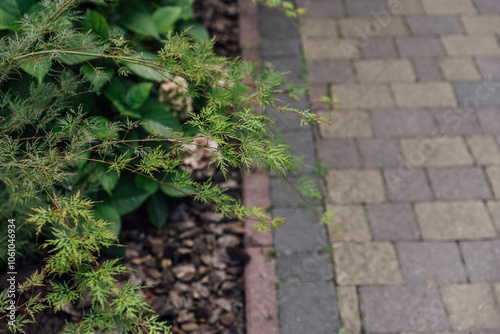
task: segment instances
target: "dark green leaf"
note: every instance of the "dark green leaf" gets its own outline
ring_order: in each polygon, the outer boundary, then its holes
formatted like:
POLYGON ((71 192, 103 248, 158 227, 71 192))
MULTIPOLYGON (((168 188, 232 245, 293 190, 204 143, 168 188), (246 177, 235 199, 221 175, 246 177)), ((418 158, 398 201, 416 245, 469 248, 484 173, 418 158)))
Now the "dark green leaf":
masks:
POLYGON ((110 223, 109 227, 112 228, 111 229, 117 238, 120 233, 122 224, 120 215, 116 209, 108 205, 104 204, 100 204, 96 206, 94 211, 96 220, 102 219, 110 223))
POLYGON ((62 62, 68 65, 75 65, 83 63, 88 61, 93 60, 98 58, 100 53, 101 53, 100 50, 96 49, 83 49, 79 51, 83 54, 71 54, 67 53, 59 55, 62 62))
POLYGON ((48 72, 52 64, 51 60, 47 57, 41 57, 36 59, 32 59, 28 62, 24 63, 21 67, 25 72, 37 79, 38 83, 41 83, 48 72))
MULTIPOLYGON (((152 68, 147 66, 129 62, 123 61, 118 62, 122 64, 129 68, 133 73, 142 78, 153 81, 157 82, 161 82, 165 79, 165 75, 157 71, 152 68)), ((143 58, 148 61, 154 61, 159 58, 157 55, 151 52, 143 52, 141 53, 137 53, 133 55, 143 58)))
POLYGON ((82 23, 83 27, 83 31, 89 31, 91 30, 104 39, 109 39, 109 28, 108 24, 106 20, 102 15, 95 11, 90 9, 86 9, 85 17, 82 23))
POLYGON ((112 68, 96 69, 92 68, 89 64, 83 64, 80 69, 85 78, 88 80, 97 91, 101 91, 102 87, 107 83, 110 82, 114 75, 114 71, 112 68))
POLYGON ((147 211, 151 222, 157 229, 161 229, 162 226, 166 223, 169 213, 168 198, 164 195, 160 193, 156 193, 147 200, 146 205, 147 211))
POLYGON ((143 4, 139 2, 133 2, 125 6, 121 6, 122 10, 120 18, 118 22, 123 26, 138 34, 152 37, 159 38, 159 33, 154 23, 151 15, 143 4))
POLYGON ((155 24, 159 32, 168 32, 173 30, 175 24, 181 16, 182 12, 182 8, 177 6, 164 6, 166 7, 161 7, 154 12, 152 17, 155 24))
POLYGON ((137 187, 133 183, 124 181, 120 181, 113 193, 113 197, 106 203, 111 206, 117 210, 120 215, 123 215, 131 212, 139 208, 150 195, 150 193, 137 187))
POLYGON ((125 96, 125 103, 133 110, 137 110, 146 102, 149 97, 150 93, 153 83, 149 82, 140 83, 136 84, 129 89, 125 96))
POLYGON ((166 195, 171 197, 178 198, 189 196, 187 195, 193 193, 197 190, 189 186, 179 186, 174 184, 175 177, 176 173, 172 172, 167 175, 164 182, 168 184, 169 185, 163 184, 160 187, 161 191, 166 195))
POLYGON ((197 21, 193 20, 186 20, 188 21, 183 21, 178 23, 176 28, 182 31, 186 31, 187 35, 198 41, 203 42, 209 41, 210 37, 207 31, 203 26, 202 24, 197 21))
POLYGON ((160 5, 163 6, 174 6, 181 7, 182 11, 181 16, 182 19, 189 19, 193 17, 193 9, 194 1, 196 0, 160 0, 160 5))
POLYGON ((150 107, 142 111, 142 120, 143 122, 142 127, 150 133, 156 132, 160 133, 162 137, 166 138, 170 138, 174 136, 173 132, 178 131, 180 127, 180 123, 170 111, 167 105, 161 104, 156 106, 150 107))
POLYGON ((97 163, 96 167, 96 171, 98 174, 98 178, 97 176, 98 181, 105 191, 111 196, 113 191, 117 185, 119 178, 119 176, 117 172, 113 170, 108 170, 107 165, 108 164, 101 163, 97 163))
POLYGON ((117 132, 115 131, 108 131, 108 127, 111 122, 111 121, 106 118, 102 116, 94 116, 96 117, 92 117, 96 123, 97 127, 96 129, 91 131, 91 132, 94 136, 98 138, 115 137, 115 138, 119 136, 117 132))
POLYGON ((19 20, 29 9, 35 2, 34 0, 0 0, 0 29, 13 29, 15 26, 15 22, 19 20))
POLYGON ((137 174, 134 179, 136 186, 141 189, 147 191, 152 194, 156 193, 158 191, 160 184, 159 182, 151 179, 147 177, 137 174))

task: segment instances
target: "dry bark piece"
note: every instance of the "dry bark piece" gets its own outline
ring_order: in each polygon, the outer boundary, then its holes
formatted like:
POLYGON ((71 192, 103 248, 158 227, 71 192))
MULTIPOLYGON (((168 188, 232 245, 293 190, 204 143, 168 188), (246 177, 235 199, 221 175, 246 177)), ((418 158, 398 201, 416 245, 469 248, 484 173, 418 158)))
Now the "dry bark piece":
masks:
POLYGON ((231 326, 235 321, 236 320, 236 316, 231 312, 232 313, 227 313, 221 316, 220 318, 220 322, 227 327, 231 326))
POLYGON ((196 269, 194 265, 192 264, 188 264, 184 265, 180 265, 173 268, 174 275, 180 280, 183 281, 189 281, 193 279, 195 277, 196 273, 196 269))

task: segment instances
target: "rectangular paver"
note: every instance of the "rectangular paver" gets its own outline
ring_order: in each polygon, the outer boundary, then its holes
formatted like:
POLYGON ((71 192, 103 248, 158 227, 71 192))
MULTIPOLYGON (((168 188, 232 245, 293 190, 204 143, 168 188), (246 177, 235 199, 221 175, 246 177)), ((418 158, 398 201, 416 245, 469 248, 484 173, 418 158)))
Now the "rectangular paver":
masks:
POLYGON ((357 168, 361 167, 361 159, 356 147, 356 143, 354 139, 319 139, 316 143, 318 158, 323 164, 330 168, 336 168, 340 169, 345 168, 357 168))
POLYGON ((308 64, 309 75, 308 77, 310 82, 325 83, 333 83, 354 82, 354 76, 352 71, 350 62, 346 60, 317 60, 315 61, 310 61, 308 64))
POLYGON ((469 34, 484 33, 488 34, 489 33, 500 33, 500 16, 496 15, 480 15, 478 16, 474 15, 468 16, 470 15, 465 15, 461 17, 461 19, 466 31, 469 34))
POLYGON ((331 88, 332 96, 338 97, 341 103, 341 108, 352 109, 356 109, 361 108, 365 109, 382 108, 391 108, 395 105, 388 86, 381 84, 370 84, 348 85, 342 85, 334 84, 331 88))
POLYGON ((412 33, 416 35, 423 34, 458 34, 463 33, 464 29, 462 27, 460 20, 457 16, 409 16, 405 18, 410 28, 412 33))
POLYGON ((496 201, 488 201, 487 204, 487 206, 498 232, 500 233, 500 202, 496 201))
POLYGON ((447 79, 451 81, 479 81, 481 77, 472 58, 468 57, 448 57, 440 60, 439 63, 445 77, 447 79))
POLYGON ((500 198, 500 166, 489 166, 487 167, 486 168, 486 172, 493 190, 493 192, 495 196, 496 199, 500 198))
POLYGON ((482 76, 488 80, 496 80, 500 79, 500 57, 477 57, 476 62, 480 72, 481 72, 482 76))
POLYGON ((390 12, 394 15, 410 15, 421 14, 424 12, 423 7, 420 0, 387 0, 387 7, 390 12))
POLYGON ((437 289, 427 287, 424 285, 406 285, 408 286, 381 287, 373 286, 360 288, 360 304, 365 332, 370 333, 424 332, 441 332, 450 330, 444 307, 437 289))
POLYGON ((360 205, 347 205, 341 206, 327 205, 327 211, 335 214, 328 227, 331 242, 364 242, 372 240, 371 234, 366 217, 364 208, 360 205))
POLYGON ((372 14, 372 12, 386 11, 386 4, 384 0, 360 0, 356 1, 349 1, 346 3, 347 11, 348 15, 355 16, 368 16, 372 14))
POLYGON ((500 281, 500 240, 494 240, 490 241, 461 242, 460 245, 467 270, 471 282, 491 282, 500 281))
MULTIPOLYGON (((345 37, 350 37, 361 38, 364 40, 374 37, 393 36, 404 36, 409 34, 408 30, 401 17, 389 17, 383 24, 375 18, 367 16, 369 17, 352 17, 340 19, 339 24, 342 36, 345 37)), ((351 3, 355 3, 358 1, 353 1, 351 3)), ((361 41, 362 44, 367 41, 361 41)))
POLYGON ((365 58, 397 58, 397 53, 395 45, 393 39, 388 37, 375 37, 369 39, 365 41, 360 46, 363 54, 365 58))
POLYGON ((364 168, 391 167, 396 167, 400 165, 401 161, 401 154, 398 139, 374 138, 372 139, 359 139, 358 142, 360 152, 363 162, 364 168))
POLYGON ((472 165, 474 161, 468 151, 464 140, 460 137, 453 137, 408 138, 403 138, 401 141, 402 152, 405 159, 410 165, 415 166, 439 167, 464 166, 472 165))
POLYGON ((402 37, 396 39, 396 44, 402 57, 428 57, 443 56, 444 52, 439 41, 436 37, 429 37, 402 37))
MULTIPOLYGON (((357 45, 358 45, 357 41, 350 39, 302 39, 304 56, 308 59, 314 60, 329 59, 340 59, 359 58, 361 53, 357 45)), ((278 47, 275 44, 274 47, 278 47)))
POLYGON ((417 58, 413 59, 413 63, 417 74, 418 79, 420 82, 431 81, 443 81, 443 76, 439 68, 438 63, 436 59, 432 57, 425 57, 423 58, 417 58))
POLYGON ((431 112, 424 110, 372 110, 372 117, 374 133, 376 137, 390 137, 413 136, 418 136, 433 135, 437 133, 437 128, 435 125, 431 112))
POLYGON ((477 201, 456 201, 452 202, 439 202, 415 203, 415 210, 422 237, 425 240, 447 241, 458 240, 470 240, 496 237, 496 232, 483 202, 477 201))
POLYGON ((452 109, 436 110, 432 112, 437 122, 439 129, 439 133, 447 135, 460 135, 464 134, 466 135, 481 134, 482 130, 480 125, 477 119, 476 114, 473 110, 469 110, 463 109, 456 108, 452 109))
POLYGON ((475 199, 490 199, 492 195, 482 169, 478 167, 454 167, 452 168, 429 168, 428 173, 432 187, 436 197, 439 200, 475 199))
POLYGON ((332 170, 326 177, 327 186, 329 191, 329 198, 332 203, 344 204, 365 203, 373 203, 385 201, 385 193, 381 175, 379 170, 370 170, 332 170))
POLYGON ((411 62, 406 59, 396 59, 386 60, 363 60, 355 61, 354 64, 358 80, 363 83, 386 82, 414 82, 416 78, 411 62))
POLYGON ((396 245, 397 252, 401 264, 402 272, 406 282, 410 284, 428 284, 429 282, 438 283, 459 283, 467 281, 467 275, 461 259, 459 248, 455 242, 398 242, 396 245))
POLYGON ((432 200, 433 196, 428 184, 424 171, 421 169, 408 169, 407 174, 396 177, 393 176, 398 174, 399 169, 395 168, 396 169, 387 169, 383 171, 387 186, 388 198, 393 201, 400 202, 404 202, 423 201, 432 200))
POLYGON ((479 120, 481 126, 484 132, 490 134, 500 134, 500 108, 485 108, 477 111, 477 116, 479 120))
POLYGON ((480 82, 454 82, 453 84, 459 104, 468 109, 472 109, 484 107, 495 107, 500 106, 500 96, 499 92, 500 86, 500 80, 492 81, 484 80, 480 82))
POLYGON ((424 9, 427 14, 473 14, 477 13, 477 11, 472 1, 473 0, 422 0, 422 2, 424 9))
POLYGON ((442 35, 441 39, 447 54, 451 56, 479 56, 500 55, 500 49, 497 38, 493 35, 442 35))
POLYGON ((338 33, 336 21, 330 18, 312 18, 306 17, 300 19, 300 31, 303 37, 307 38, 322 37, 333 37, 338 35, 338 33))
POLYGON ((474 0, 474 2, 478 9, 480 13, 491 14, 495 13, 498 14, 500 13, 500 3, 496 0, 474 0))
POLYGON ((367 214, 370 226, 373 234, 374 240, 379 241, 410 240, 419 240, 419 232, 413 212, 410 204, 403 204, 387 203, 389 204, 371 205, 367 205, 367 214))
POLYGON ((466 138, 467 143, 477 164, 481 165, 500 164, 500 151, 497 143, 493 136, 489 135, 478 135, 476 136, 471 136, 466 138))
POLYGON ((297 6, 303 8, 307 8, 307 17, 313 18, 320 17, 332 17, 343 16, 345 15, 345 11, 343 3, 339 2, 323 1, 317 1, 301 0, 297 2, 297 6))
POLYGON ((363 285, 386 285, 399 284, 403 283, 403 279, 399 267, 395 251, 393 245, 387 242, 375 242, 371 243, 333 243, 333 251, 335 262, 335 277, 338 285, 344 286, 363 285))
POLYGON ((355 287, 345 286, 337 287, 337 292, 339 305, 340 317, 344 329, 347 334, 357 334, 361 332, 361 324, 359 308, 358 304, 359 304, 357 292, 355 287))
POLYGON ((494 298, 492 288, 489 284, 482 283, 480 284, 471 284, 449 285, 441 286, 440 290, 445 306, 449 313, 449 319, 452 329, 462 331, 482 329, 498 329, 500 326, 500 315, 496 307, 494 298))
POLYGON ((403 108, 438 107, 454 107, 458 104, 451 84, 447 82, 426 82, 424 83, 392 83, 391 88, 394 93, 397 106, 403 108))
POLYGON ((326 112, 320 111, 318 115, 329 117, 331 124, 320 124, 320 129, 321 135, 325 138, 364 138, 372 136, 372 132, 370 114, 366 111, 338 111, 326 112))

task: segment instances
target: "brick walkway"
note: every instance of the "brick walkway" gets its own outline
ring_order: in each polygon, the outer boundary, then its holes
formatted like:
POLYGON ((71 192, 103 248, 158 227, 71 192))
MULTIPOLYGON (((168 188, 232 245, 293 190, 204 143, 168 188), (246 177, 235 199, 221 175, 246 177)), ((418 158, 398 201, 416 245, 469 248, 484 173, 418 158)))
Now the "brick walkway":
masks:
MULTIPOLYGON (((331 169, 325 180, 325 207, 336 214, 328 232, 333 251, 333 265, 322 257, 316 257, 309 271, 291 275, 289 271, 279 291, 280 295, 300 284, 291 294, 306 299, 316 292, 319 305, 309 304, 300 310, 290 311, 295 305, 280 304, 281 333, 335 333, 338 326, 336 316, 347 333, 500 333, 500 77, 500 0, 299 0, 299 6, 308 8, 308 15, 299 19, 299 37, 291 36, 289 23, 276 23, 277 14, 263 15, 263 58, 274 61, 284 70, 293 69, 291 79, 301 80, 293 40, 299 38, 305 59, 312 98, 311 106, 319 115, 331 116, 333 126, 321 125, 315 139, 318 158, 331 169), (309 323, 331 321, 327 326, 302 331, 297 315, 301 311, 303 320, 312 317, 309 323), (337 96, 342 104, 334 107, 314 100, 323 95, 337 96)), ((313 251, 323 244, 321 231, 313 228, 315 221, 287 197, 277 181, 271 180, 274 213, 292 217, 292 232, 275 236, 275 248, 286 253, 277 262, 277 275, 306 258, 313 258, 313 251)), ((289 121, 287 130, 294 142, 312 141, 307 130, 297 131, 289 121)))

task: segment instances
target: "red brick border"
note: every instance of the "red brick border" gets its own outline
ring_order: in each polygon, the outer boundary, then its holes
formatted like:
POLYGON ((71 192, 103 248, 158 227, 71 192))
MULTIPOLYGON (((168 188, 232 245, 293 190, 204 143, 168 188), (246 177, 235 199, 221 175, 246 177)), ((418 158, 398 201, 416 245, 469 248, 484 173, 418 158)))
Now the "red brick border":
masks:
MULTIPOLYGON (((275 260, 266 258, 265 250, 272 247, 272 234, 266 234, 260 233, 253 229, 251 221, 246 221, 245 226, 246 231, 245 248, 251 259, 245 268, 246 329, 247 334, 268 334, 279 333, 278 312, 275 269, 275 260)), ((254 62, 260 60, 260 36, 258 20, 258 5, 248 0, 239 0, 239 8, 240 44, 242 51, 242 60, 254 62)), ((262 171, 253 171, 251 175, 245 174, 243 178, 243 204, 247 206, 256 206, 265 209, 269 208, 271 203, 269 184, 269 176, 262 171)))

